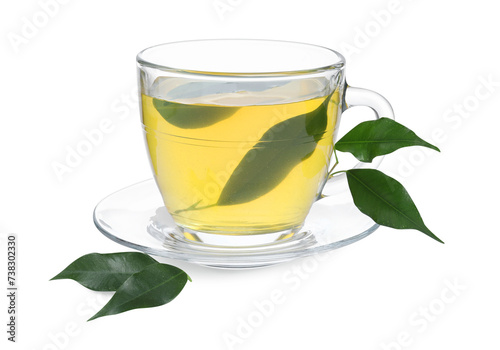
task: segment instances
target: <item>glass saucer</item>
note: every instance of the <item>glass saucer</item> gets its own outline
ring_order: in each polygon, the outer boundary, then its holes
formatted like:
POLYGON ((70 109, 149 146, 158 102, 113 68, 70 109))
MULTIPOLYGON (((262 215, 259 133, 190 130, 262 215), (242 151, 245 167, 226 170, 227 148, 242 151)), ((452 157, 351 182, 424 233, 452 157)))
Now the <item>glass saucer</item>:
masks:
POLYGON ((184 239, 163 204, 161 196, 154 180, 150 179, 125 188, 114 193, 103 199, 94 209, 94 223, 105 236, 114 241, 128 247, 153 255, 182 260, 206 266, 222 268, 252 268, 270 265, 339 248, 355 242, 367 236, 380 227, 356 208, 347 190, 337 190, 340 188, 347 189, 347 183, 341 187, 337 185, 333 195, 323 192, 328 197, 318 200, 312 207, 302 228, 290 238, 267 244, 233 248, 216 246, 184 239))

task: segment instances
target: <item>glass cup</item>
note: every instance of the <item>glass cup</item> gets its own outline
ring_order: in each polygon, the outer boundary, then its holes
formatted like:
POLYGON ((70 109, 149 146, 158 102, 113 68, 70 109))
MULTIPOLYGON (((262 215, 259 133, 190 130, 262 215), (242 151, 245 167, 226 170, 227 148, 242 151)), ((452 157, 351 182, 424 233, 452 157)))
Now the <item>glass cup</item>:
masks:
POLYGON ((184 240, 215 246, 234 247, 258 246, 288 240, 299 231, 314 202, 321 198, 321 192, 328 181, 334 147, 342 112, 353 106, 367 106, 374 110, 376 117, 393 117, 392 108, 385 98, 369 90, 350 87, 345 82, 345 61, 342 55, 327 48, 301 43, 265 40, 199 40, 163 44, 143 50, 137 56, 144 134, 155 179, 166 207, 179 229, 184 240))

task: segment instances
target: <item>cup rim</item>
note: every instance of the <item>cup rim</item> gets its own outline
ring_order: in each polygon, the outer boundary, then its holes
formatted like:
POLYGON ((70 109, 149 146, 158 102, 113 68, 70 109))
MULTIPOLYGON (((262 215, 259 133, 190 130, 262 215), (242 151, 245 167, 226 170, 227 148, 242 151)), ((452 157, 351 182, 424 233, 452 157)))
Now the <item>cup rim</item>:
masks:
POLYGON ((138 65, 156 69, 168 72, 187 74, 191 74, 207 76, 242 77, 278 77, 294 75, 310 75, 336 69, 342 69, 345 65, 346 61, 344 56, 340 53, 334 50, 324 46, 296 41, 265 39, 250 39, 228 38, 222 39, 201 39, 185 40, 162 43, 148 47, 140 51, 135 58, 138 65), (257 42, 280 43, 307 46, 311 48, 320 49, 335 54, 339 59, 331 64, 319 66, 315 68, 292 70, 252 72, 227 72, 189 69, 170 66, 159 64, 147 59, 144 57, 147 52, 154 49, 165 46, 185 43, 210 42, 210 41, 217 42, 229 41, 252 42, 257 42))

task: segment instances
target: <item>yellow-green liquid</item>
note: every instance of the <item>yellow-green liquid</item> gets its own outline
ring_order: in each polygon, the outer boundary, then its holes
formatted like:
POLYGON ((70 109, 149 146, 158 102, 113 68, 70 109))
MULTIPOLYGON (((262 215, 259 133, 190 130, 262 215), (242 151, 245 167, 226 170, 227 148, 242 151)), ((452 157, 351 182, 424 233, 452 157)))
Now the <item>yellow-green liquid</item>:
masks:
MULTIPOLYGON (((316 199, 327 176, 328 166, 333 149, 333 137, 338 111, 338 91, 331 95, 298 102, 267 105, 223 106, 217 105, 176 103, 171 105, 174 112, 193 110, 193 118, 209 117, 222 112, 227 108, 231 108, 225 117, 213 124, 189 127, 189 123, 170 123, 159 113, 152 97, 142 94, 142 114, 147 144, 155 176, 167 209, 179 226, 201 232, 225 234, 257 234, 293 230, 301 226, 312 204, 316 199), (260 179, 272 180, 273 173, 265 172, 273 166, 247 156, 248 151, 263 144, 258 141, 272 128, 288 127, 286 120, 318 110, 323 103, 326 127, 323 133, 301 140, 291 140, 272 138, 264 146, 273 148, 271 143, 288 142, 291 146, 284 149, 295 150, 294 142, 312 142, 312 151, 292 165, 284 177, 279 179, 265 192, 247 200, 237 200, 234 204, 226 202, 220 206, 221 193, 235 170, 242 161, 256 167, 262 175, 243 185, 247 194, 254 186, 258 186, 260 179)), ((181 114, 186 118, 192 116, 188 113, 181 114)))

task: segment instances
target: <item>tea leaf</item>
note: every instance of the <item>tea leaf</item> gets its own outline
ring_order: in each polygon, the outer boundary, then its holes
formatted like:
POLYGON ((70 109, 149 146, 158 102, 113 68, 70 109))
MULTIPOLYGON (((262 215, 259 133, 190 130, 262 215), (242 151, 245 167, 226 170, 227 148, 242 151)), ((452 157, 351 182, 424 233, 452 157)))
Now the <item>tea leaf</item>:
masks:
POLYGON ((352 169, 346 171, 348 183, 354 202, 359 210, 370 217, 378 224, 397 229, 415 229, 424 233, 439 242, 444 243, 426 227, 414 203, 405 188, 396 180, 375 169, 352 169))
POLYGON ((187 129, 193 129, 207 127, 228 118, 236 112, 240 107, 221 106, 191 105, 166 101, 161 99, 153 98, 153 105, 163 118, 169 123, 177 127, 187 129))
POLYGON ((420 138, 411 130, 391 119, 387 118, 382 118, 372 121, 367 121, 359 124, 350 131, 335 144, 336 149, 339 151, 352 153, 357 159, 363 162, 371 162, 375 157, 391 153, 400 148, 411 146, 424 146, 439 151, 438 148, 420 138))
POLYGON ((132 275, 121 285, 113 296, 105 306, 91 318, 88 321, 101 317, 120 313, 134 309, 154 307, 166 304, 171 301, 180 293, 187 282, 188 276, 185 272, 178 268, 167 264, 156 263, 147 267, 143 270, 132 275))
POLYGON ((135 252, 123 252, 125 253, 102 254, 94 253, 85 255, 76 260, 60 273, 50 280, 69 279, 74 280, 89 289, 96 291, 115 291, 133 274, 140 271, 145 267, 158 262, 146 254, 135 252))
POLYGON ((310 156, 327 128, 327 104, 331 98, 327 98, 316 110, 283 121, 271 127, 242 159, 225 185, 218 200, 217 205, 231 205, 244 203, 255 199, 269 192, 279 184, 297 164, 310 156))

